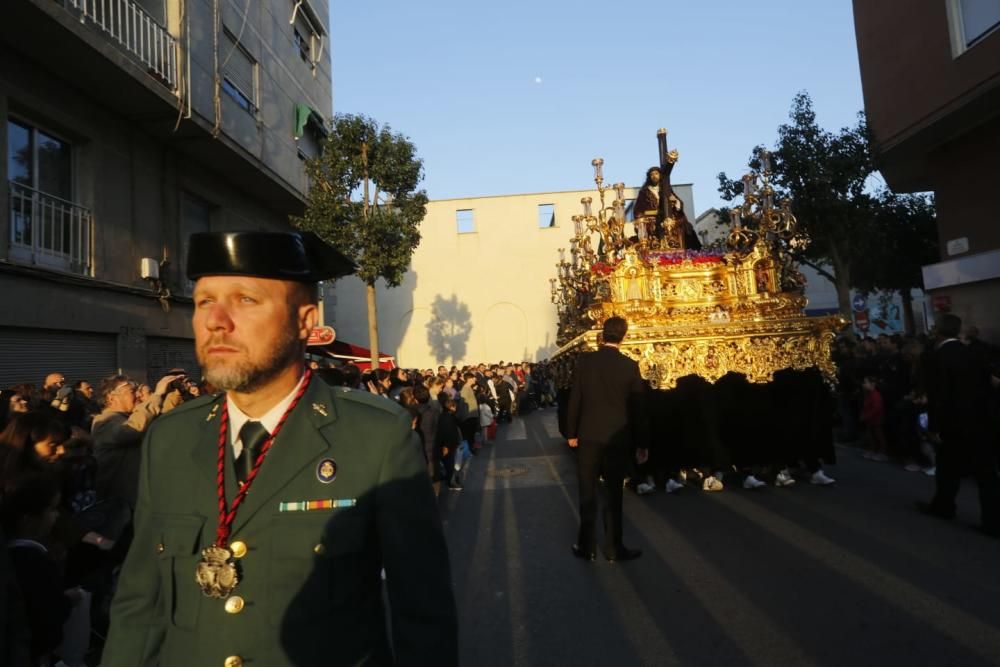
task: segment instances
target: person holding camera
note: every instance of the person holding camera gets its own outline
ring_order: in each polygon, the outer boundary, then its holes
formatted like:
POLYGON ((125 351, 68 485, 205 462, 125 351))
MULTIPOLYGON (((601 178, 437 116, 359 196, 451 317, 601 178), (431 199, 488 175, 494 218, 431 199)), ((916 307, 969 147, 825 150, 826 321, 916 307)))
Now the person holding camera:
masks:
POLYGON ((165 399, 171 385, 183 379, 183 375, 167 375, 160 379, 152 395, 147 401, 136 404, 136 384, 126 375, 112 375, 102 382, 103 411, 94 418, 91 431, 94 443, 94 451, 98 464, 97 493, 100 500, 119 498, 127 501, 134 509, 137 497, 140 461, 140 447, 143 436, 150 423, 163 412, 165 399))
POLYGON ((167 386, 164 398, 161 412, 166 413, 184 404, 183 403, 196 397, 198 395, 190 393, 190 388, 193 383, 188 379, 187 372, 181 368, 173 368, 166 372, 166 376, 173 376, 175 379, 167 386))

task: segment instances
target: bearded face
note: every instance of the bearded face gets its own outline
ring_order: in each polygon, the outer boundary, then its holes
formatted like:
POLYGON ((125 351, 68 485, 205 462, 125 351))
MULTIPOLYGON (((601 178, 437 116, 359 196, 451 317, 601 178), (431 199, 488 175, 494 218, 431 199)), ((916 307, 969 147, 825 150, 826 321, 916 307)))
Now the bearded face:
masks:
POLYGON ((304 352, 303 341, 308 335, 309 326, 302 318, 292 299, 293 288, 286 281, 238 276, 210 276, 199 279, 194 293, 195 311, 193 322, 197 355, 205 377, 209 383, 223 390, 249 393, 267 384, 290 366, 301 361, 304 352))

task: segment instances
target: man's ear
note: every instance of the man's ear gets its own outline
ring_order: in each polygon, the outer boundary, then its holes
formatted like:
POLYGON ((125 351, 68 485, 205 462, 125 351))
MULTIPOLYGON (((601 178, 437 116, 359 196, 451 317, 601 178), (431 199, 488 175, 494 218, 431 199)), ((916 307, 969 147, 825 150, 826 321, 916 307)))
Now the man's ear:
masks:
POLYGON ((297 322, 299 330, 299 336, 300 340, 307 340, 313 329, 317 326, 319 319, 319 314, 318 305, 309 303, 300 305, 297 310, 297 322))

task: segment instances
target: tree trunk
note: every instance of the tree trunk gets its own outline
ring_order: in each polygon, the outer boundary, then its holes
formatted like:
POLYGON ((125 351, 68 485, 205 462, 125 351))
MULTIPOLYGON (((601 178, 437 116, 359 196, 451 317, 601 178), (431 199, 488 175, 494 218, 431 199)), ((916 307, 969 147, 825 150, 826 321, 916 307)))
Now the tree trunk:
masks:
POLYGON ((369 336, 372 370, 379 368, 378 333, 377 317, 376 294, 374 285, 366 285, 367 308, 368 314, 369 336))
POLYGON ((851 318, 852 309, 851 300, 851 288, 849 282, 843 279, 838 271, 836 283, 835 284, 838 300, 838 307, 842 316, 849 319, 851 318))
POLYGON ((908 336, 914 335, 915 331, 915 318, 913 310, 913 305, 911 291, 909 288, 899 290, 902 304, 902 312, 904 328, 904 333, 908 336))
POLYGON ((835 245, 831 245, 830 259, 834 275, 834 284, 836 288, 838 299, 838 306, 841 316, 851 320, 852 309, 850 292, 851 290, 851 281, 849 264, 842 260, 843 255, 835 245))

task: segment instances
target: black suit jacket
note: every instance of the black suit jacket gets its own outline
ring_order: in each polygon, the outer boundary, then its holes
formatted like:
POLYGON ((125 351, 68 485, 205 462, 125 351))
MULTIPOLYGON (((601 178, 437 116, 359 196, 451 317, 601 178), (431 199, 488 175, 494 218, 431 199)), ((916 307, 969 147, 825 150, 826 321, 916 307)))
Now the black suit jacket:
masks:
POLYGON ((568 406, 566 435, 568 439, 578 438, 584 443, 602 446, 609 445, 643 448, 648 446, 649 436, 645 405, 646 386, 640 375, 638 364, 613 347, 603 346, 597 351, 583 354, 578 359, 568 406))
POLYGON ((988 380, 987 370, 968 347, 956 339, 944 343, 930 355, 927 379, 929 429, 940 434, 943 440, 970 445, 985 441, 987 428, 988 380))

